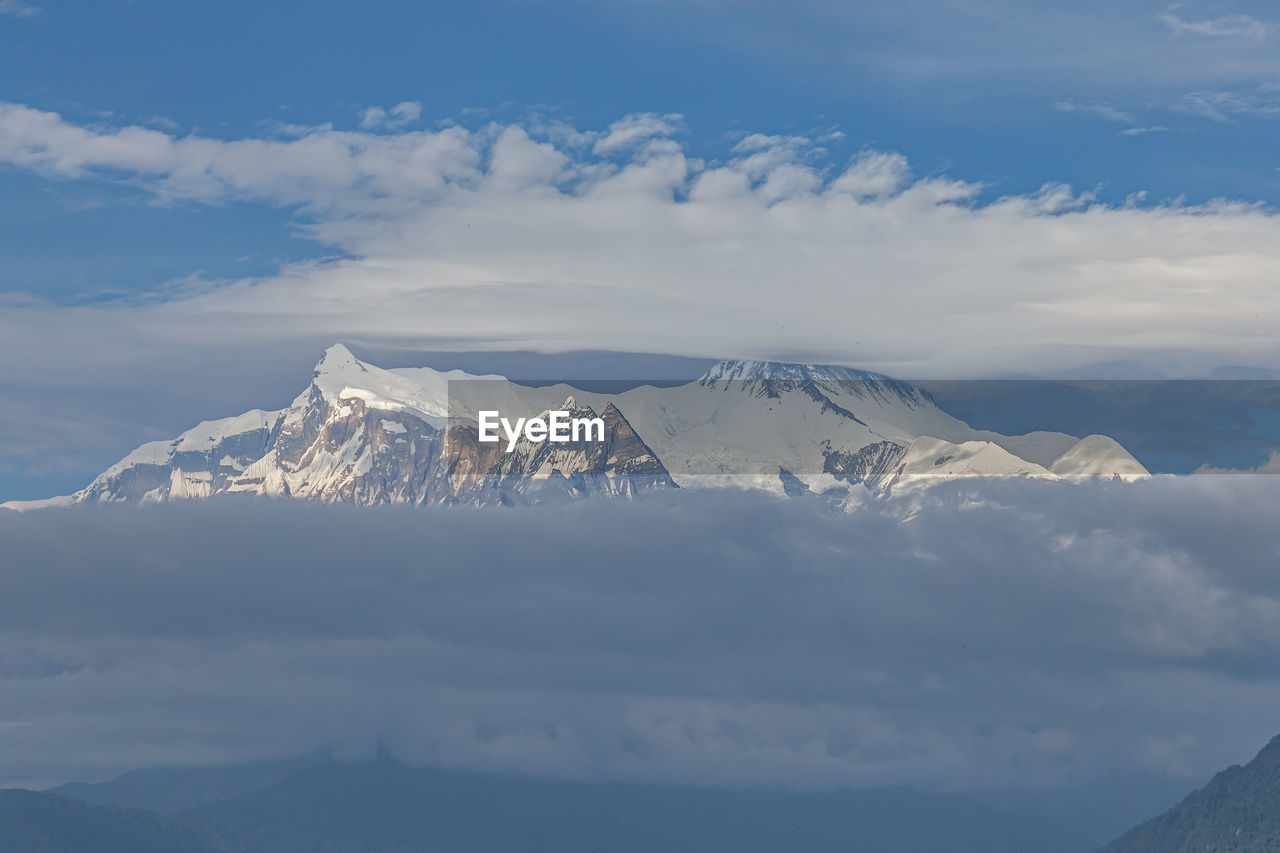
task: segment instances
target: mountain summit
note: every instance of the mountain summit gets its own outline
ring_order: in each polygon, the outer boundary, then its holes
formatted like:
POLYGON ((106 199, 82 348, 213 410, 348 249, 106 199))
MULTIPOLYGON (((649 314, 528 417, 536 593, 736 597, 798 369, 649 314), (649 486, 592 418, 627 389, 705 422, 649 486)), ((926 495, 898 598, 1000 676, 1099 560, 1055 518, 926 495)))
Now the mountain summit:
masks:
POLYGON ((873 381, 892 381, 888 376, 841 366, 767 361, 737 360, 724 360, 709 368, 697 381, 702 384, 729 381, 753 382, 758 381, 777 381, 792 382, 815 381, 852 382, 873 381))

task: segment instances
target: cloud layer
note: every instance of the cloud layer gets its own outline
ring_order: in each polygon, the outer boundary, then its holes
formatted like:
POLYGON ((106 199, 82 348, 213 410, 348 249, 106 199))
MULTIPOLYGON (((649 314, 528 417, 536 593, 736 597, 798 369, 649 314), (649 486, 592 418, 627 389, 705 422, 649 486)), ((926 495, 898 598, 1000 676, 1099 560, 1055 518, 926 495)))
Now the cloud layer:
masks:
POLYGON ((675 140, 677 117, 631 116, 598 133, 545 123, 417 131, 398 130, 388 117, 415 113, 403 104, 377 119, 388 133, 288 127, 270 138, 222 140, 139 127, 93 128, 71 124, 55 114, 11 104, 0 107, 0 160, 57 179, 126 178, 162 202, 232 203, 250 200, 296 208, 310 233, 346 257, 292 268, 269 280, 240 282, 147 305, 80 310, 16 304, 5 311, 6 338, 28 344, 55 324, 150 328, 152 338, 258 345, 283 338, 341 337, 415 342, 460 341, 474 348, 586 348, 669 352, 697 356, 789 354, 933 376, 1073 367, 1110 358, 1179 356, 1170 368, 1228 363, 1280 365, 1271 330, 1277 305, 1269 275, 1277 262, 1275 214, 1246 204, 1107 206, 1058 185, 1033 194, 977 201, 982 187, 937 175, 915 175, 900 154, 868 151, 840 164, 808 138, 746 136, 726 162, 691 159, 675 140))
POLYGON ((330 748, 361 750, 380 738, 413 760, 555 775, 806 786, 911 784, 943 789, 1086 782, 1124 771, 1197 778, 1247 754, 1274 732, 1280 689, 1272 664, 1280 647, 1280 585, 1275 578, 1274 477, 1209 477, 1121 486, 1001 483, 938 488, 912 505, 895 501, 833 516, 804 501, 729 494, 503 511, 373 511, 297 504, 207 503, 135 509, 85 508, 0 517, 0 542, 7 556, 0 582, 0 743, 7 784, 102 776, 134 765, 231 760, 330 748))

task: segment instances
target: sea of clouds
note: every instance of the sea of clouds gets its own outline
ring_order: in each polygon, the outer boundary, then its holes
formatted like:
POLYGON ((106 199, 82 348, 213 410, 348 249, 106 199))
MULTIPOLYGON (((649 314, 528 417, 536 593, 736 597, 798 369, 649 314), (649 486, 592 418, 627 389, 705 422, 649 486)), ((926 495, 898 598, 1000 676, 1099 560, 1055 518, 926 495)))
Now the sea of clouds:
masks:
POLYGON ((542 775, 801 787, 909 785, 944 790, 1088 784, 1120 772, 1186 780, 1187 789, 1226 763, 1248 759, 1279 727, 1280 582, 1275 517, 1280 478, 1224 475, 1118 483, 957 482, 841 513, 815 501, 736 492, 674 494, 642 500, 511 509, 351 507, 252 501, 61 509, 0 516, 0 749, 6 786, 102 778, 134 766, 225 762, 321 750, 364 755, 379 741, 408 760, 542 775))

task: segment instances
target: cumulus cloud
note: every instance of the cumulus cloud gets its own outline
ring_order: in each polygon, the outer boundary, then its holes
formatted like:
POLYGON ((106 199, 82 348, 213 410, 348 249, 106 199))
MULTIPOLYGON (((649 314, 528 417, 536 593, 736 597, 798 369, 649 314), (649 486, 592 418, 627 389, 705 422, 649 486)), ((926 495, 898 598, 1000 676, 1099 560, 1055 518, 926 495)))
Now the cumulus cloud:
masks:
POLYGON ((838 177, 832 187, 858 197, 884 197, 894 194, 911 181, 911 171, 906 158, 899 154, 871 151, 863 151, 853 162, 845 172, 838 177))
POLYGON ((1271 666, 1280 648, 1280 585, 1274 571, 1274 478, 1204 477, 1123 485, 955 484, 846 515, 753 494, 678 494, 646 501, 507 510, 369 510, 284 503, 205 503, 140 509, 100 507, 0 516, 0 650, 0 740, 6 784, 102 776, 139 764, 211 762, 386 742, 410 760, 564 776, 809 787, 906 784, 943 789, 1087 783, 1129 770, 1192 780, 1251 751, 1273 733, 1280 686, 1271 666))
POLYGON ((633 114, 613 123, 604 134, 598 135, 593 144, 593 153, 600 155, 616 154, 651 142, 656 139, 667 138, 679 132, 682 122, 682 117, 675 114, 660 116, 653 114, 633 114))
POLYGON ((360 127, 368 130, 381 128, 398 129, 418 121, 421 116, 421 103, 414 101, 407 101, 398 104, 388 109, 376 106, 370 106, 360 112, 360 127))

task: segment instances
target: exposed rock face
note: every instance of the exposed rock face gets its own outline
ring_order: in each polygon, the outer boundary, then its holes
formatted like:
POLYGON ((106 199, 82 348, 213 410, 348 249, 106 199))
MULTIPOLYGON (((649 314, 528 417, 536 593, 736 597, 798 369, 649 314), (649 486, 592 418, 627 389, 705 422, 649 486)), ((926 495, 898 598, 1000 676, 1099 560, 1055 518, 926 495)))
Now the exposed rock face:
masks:
POLYGON ((290 409, 283 414, 275 442, 262 457, 245 468, 242 474, 228 483, 225 492, 299 497, 327 502, 346 502, 364 505, 426 502, 431 492, 427 485, 442 443, 441 430, 410 414, 378 410, 359 398, 340 398, 333 404, 313 387, 303 410, 290 409))
POLYGON ((829 445, 824 450, 824 462, 823 471, 847 482, 864 484, 871 488, 878 488, 889 482, 900 470, 899 464, 906 453, 907 447, 888 441, 882 441, 867 445, 855 451, 830 449, 829 445))

